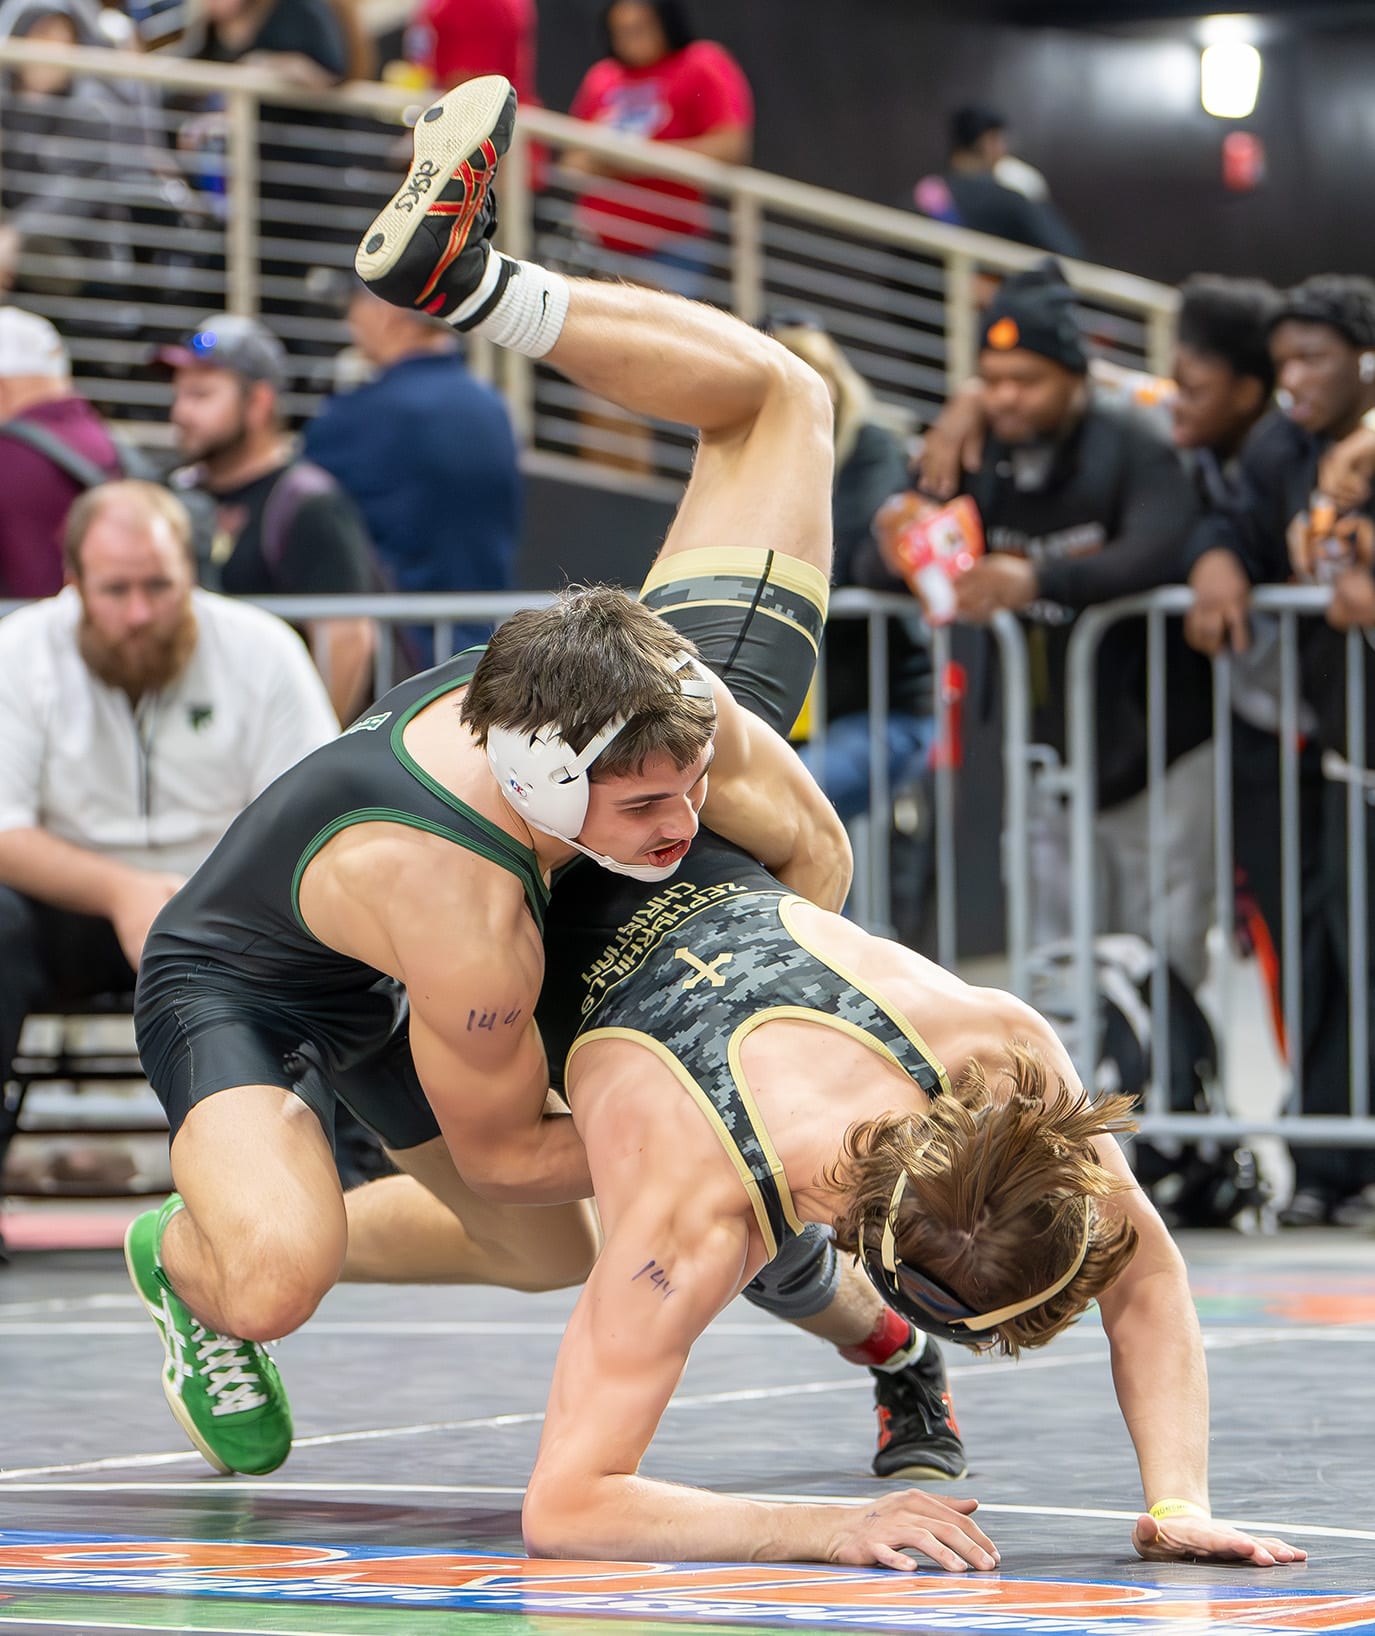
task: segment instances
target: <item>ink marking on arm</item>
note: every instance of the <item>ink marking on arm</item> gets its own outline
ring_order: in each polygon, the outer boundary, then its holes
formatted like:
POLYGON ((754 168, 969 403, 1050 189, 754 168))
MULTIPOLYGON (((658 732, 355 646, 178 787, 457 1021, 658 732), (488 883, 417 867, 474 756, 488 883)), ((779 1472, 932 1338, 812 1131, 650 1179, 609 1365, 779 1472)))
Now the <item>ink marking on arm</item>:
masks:
POLYGON ((632 1283, 647 1275, 650 1282, 666 1300, 674 1291, 667 1270, 651 1258, 632 1278, 632 1283))
POLYGON ((481 1030, 494 1032, 499 1022, 506 1027, 512 1026, 524 1015, 520 1007, 511 1007, 502 1013, 495 1009, 470 1009, 466 1026, 468 1031, 481 1030))

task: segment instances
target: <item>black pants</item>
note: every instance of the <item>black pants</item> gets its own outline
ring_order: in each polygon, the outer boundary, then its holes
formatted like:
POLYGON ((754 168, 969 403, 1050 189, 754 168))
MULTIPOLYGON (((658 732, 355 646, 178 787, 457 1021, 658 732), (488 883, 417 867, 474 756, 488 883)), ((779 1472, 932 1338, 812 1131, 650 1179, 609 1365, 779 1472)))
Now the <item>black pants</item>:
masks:
MULTIPOLYGON (((1320 746, 1310 741, 1298 759, 1300 878, 1300 1039, 1288 1043, 1302 1064, 1302 1114, 1343 1116, 1349 1112, 1350 1083, 1348 1045, 1347 897, 1344 786, 1329 785, 1322 775, 1320 746)), ((1279 739, 1233 717, 1234 855, 1280 956, 1283 948, 1279 739)), ((1294 1145, 1295 1187, 1339 1202, 1375 1179, 1375 1155, 1370 1149, 1294 1145)), ((1371 824, 1367 822, 1367 853, 1372 854, 1371 824)))
MULTIPOLYGON (((1327 996, 1311 1057, 1305 1052, 1304 1113, 1348 1115, 1351 1084, 1348 1035, 1353 994, 1348 941, 1351 908, 1347 848, 1347 789, 1343 783, 1327 782, 1324 791, 1324 823, 1322 843, 1324 925, 1329 978, 1327 996)), ((1375 1183, 1375 1151, 1368 1147, 1332 1149, 1294 1147, 1296 1186, 1317 1191, 1337 1202, 1375 1183)), ((1368 893, 1366 914, 1368 949, 1375 945, 1375 812, 1367 801, 1364 810, 1364 846, 1368 893)), ((1368 982, 1366 995, 1368 1038, 1375 1049, 1375 991, 1368 982)), ((1369 1079, 1375 1086, 1375 1064, 1372 1060, 1369 1079)))
POLYGON ((0 886, 0 1078, 9 1078, 25 1017, 32 1012, 58 1008, 102 994, 132 994, 136 977, 123 954, 110 920, 58 909, 36 901, 8 887, 0 886))
POLYGON ((25 1019, 30 1012, 58 1008, 105 993, 132 994, 135 979, 109 920, 60 910, 36 901, 8 887, 0 886, 0 1168, 18 1123, 19 1097, 3 1093, 10 1074, 25 1019))

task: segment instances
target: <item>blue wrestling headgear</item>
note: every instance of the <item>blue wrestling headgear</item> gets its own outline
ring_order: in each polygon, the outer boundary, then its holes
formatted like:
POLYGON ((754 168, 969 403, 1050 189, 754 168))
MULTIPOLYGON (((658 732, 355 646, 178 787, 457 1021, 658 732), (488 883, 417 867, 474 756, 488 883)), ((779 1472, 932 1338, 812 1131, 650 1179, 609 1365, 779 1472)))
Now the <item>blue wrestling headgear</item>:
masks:
POLYGON ((1085 1198, 1083 1233, 1079 1247, 1066 1272, 1048 1287, 1023 1300, 980 1314, 934 1277, 904 1263, 896 1253, 895 1233, 898 1206, 907 1185, 907 1172, 901 1171, 895 1184, 877 1254, 862 1236, 860 1243, 860 1260, 865 1272, 886 1302, 924 1332, 936 1338, 971 1347, 982 1345, 996 1326, 1043 1303, 1062 1291, 1081 1269, 1089 1246, 1092 1218, 1090 1202, 1085 1198))
MULTIPOLYGON (((626 718, 616 715, 578 752, 574 752, 552 726, 531 732, 495 726, 488 729, 487 759, 505 798, 531 827, 565 842, 609 870, 651 883, 669 877, 678 863, 665 867, 625 864, 582 846, 575 840, 586 819, 590 796, 589 770, 598 757, 626 726, 626 718)), ((683 652, 668 667, 684 696, 714 703, 711 675, 692 655, 683 652)))

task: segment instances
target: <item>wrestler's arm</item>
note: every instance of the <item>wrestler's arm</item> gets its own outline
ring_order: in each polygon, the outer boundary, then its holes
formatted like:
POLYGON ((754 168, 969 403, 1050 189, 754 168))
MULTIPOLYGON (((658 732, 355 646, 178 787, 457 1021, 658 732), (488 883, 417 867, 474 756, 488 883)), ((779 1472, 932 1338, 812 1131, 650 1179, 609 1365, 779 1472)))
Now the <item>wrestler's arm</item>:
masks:
POLYGON ((706 825, 756 858, 790 889, 819 906, 839 912, 848 893, 853 866, 848 836, 834 809, 790 745, 754 713, 742 707, 718 678, 715 687, 718 716, 715 750, 702 817, 706 825))
MULTIPOLYGON (((1135 1449, 1147 1508, 1165 1499, 1183 1500, 1202 1508, 1203 1516, 1180 1515, 1159 1523, 1148 1516, 1139 1517, 1132 1541, 1139 1554, 1158 1559, 1245 1560, 1262 1567, 1303 1558, 1304 1553, 1275 1540, 1255 1538, 1209 1517, 1207 1454, 1209 1427, 1208 1380, 1201 1333, 1190 1292, 1185 1263, 1154 1206, 1134 1178, 1120 1145, 1109 1135, 1095 1142, 1101 1162, 1129 1187, 1096 1208, 1126 1213, 1138 1232, 1137 1253, 1114 1284, 1098 1298, 1103 1324, 1109 1341, 1115 1393, 1135 1449)), ((1009 1033, 1039 1050, 1053 1073, 1070 1086, 1079 1083, 1067 1051, 1049 1024, 1030 1008, 1010 999, 1009 1033)))
POLYGON ((644 1199, 617 1219, 565 1331, 556 1365, 539 1453, 523 1507, 524 1542, 531 1556, 616 1560, 795 1560, 884 1565, 912 1572, 919 1564, 899 1549, 904 1545, 952 1571, 995 1566, 992 1544, 968 1518, 973 1500, 944 1501, 915 1491, 890 1493, 871 1504, 773 1504, 730 1497, 640 1477, 638 1467, 686 1365, 690 1345, 747 1278, 748 1232, 740 1220, 719 1221, 686 1235, 662 1205, 644 1199))
POLYGON ((410 1003, 410 1041, 417 1071, 460 1175, 481 1196, 501 1202, 555 1204, 592 1196, 586 1154, 571 1117, 545 1112, 549 1081, 546 1057, 533 1016, 542 970, 523 939, 517 936, 504 943, 473 938, 459 951, 437 946, 432 937, 402 965, 410 1003))

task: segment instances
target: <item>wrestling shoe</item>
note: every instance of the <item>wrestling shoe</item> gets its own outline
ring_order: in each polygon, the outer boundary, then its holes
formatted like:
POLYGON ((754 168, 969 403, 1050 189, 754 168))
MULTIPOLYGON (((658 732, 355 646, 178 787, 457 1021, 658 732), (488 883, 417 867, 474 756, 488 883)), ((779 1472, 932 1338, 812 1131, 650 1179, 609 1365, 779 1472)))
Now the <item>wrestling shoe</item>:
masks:
POLYGON ((193 1317, 171 1289, 162 1270, 158 1252, 165 1225, 183 1201, 174 1193, 160 1209, 144 1212, 131 1223, 125 1236, 125 1258, 133 1285, 157 1327, 164 1346, 163 1390, 171 1411, 196 1448, 218 1472, 263 1475, 280 1467, 291 1449, 292 1415, 275 1365, 260 1345, 208 1331, 193 1317))
POLYGON ((516 93, 503 75, 486 75, 463 83, 426 110, 414 128, 414 156, 405 182, 363 235, 355 259, 356 272, 373 292, 390 303, 446 318, 480 291, 478 310, 464 315, 463 329, 480 320, 493 307, 509 276, 510 262, 493 257, 489 240, 497 225, 497 207, 492 185, 500 159, 510 144, 516 112, 516 93))
POLYGON ((871 1468, 880 1477, 955 1479, 965 1475, 966 1459, 950 1397, 944 1364, 935 1342, 929 1340, 920 1358, 893 1373, 870 1368, 875 1380, 875 1399, 879 1428, 878 1446, 871 1468))

